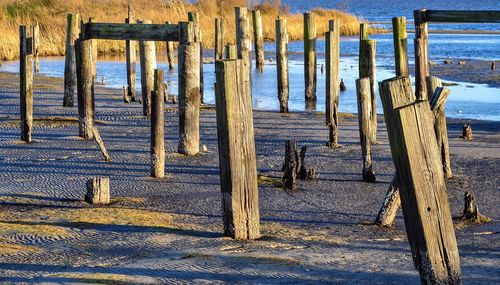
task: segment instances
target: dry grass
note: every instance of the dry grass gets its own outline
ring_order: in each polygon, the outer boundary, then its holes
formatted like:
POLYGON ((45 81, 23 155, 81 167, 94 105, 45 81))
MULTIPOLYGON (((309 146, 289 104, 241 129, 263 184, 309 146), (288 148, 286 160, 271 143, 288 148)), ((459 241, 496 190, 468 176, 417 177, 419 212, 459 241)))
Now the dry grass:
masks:
MULTIPOLYGON (((208 47, 213 47, 214 37, 214 19, 218 16, 223 17, 225 26, 227 42, 234 42, 234 6, 247 6, 247 0, 200 0, 193 4, 189 3, 184 0, 97 0, 93 1, 81 0, 0 0, 0 27, 2 31, 2 37, 0 37, 0 58, 6 60, 18 57, 19 41, 19 25, 39 22, 41 29, 41 56, 64 55, 66 17, 67 13, 79 13, 82 19, 94 18, 99 22, 123 22, 127 15, 127 7, 129 2, 134 7, 136 17, 142 19, 150 19, 155 23, 162 23, 168 20, 174 23, 187 20, 187 12, 192 11, 199 11, 204 45, 208 47)), ((263 19, 264 37, 268 40, 275 40, 274 21, 278 15, 288 18, 288 27, 290 40, 300 40, 303 32, 303 14, 290 14, 286 8, 280 8, 279 1, 275 0, 271 2, 265 2, 254 8, 261 10, 263 19)), ((355 16, 335 10, 316 9, 313 11, 317 14, 318 36, 322 36, 326 30, 329 19, 336 19, 341 21, 341 34, 346 35, 358 34, 360 20, 355 16)), ((112 53, 123 52, 125 44, 121 41, 100 41, 99 46, 99 53, 112 53)), ((158 47, 163 48, 163 42, 158 47)))

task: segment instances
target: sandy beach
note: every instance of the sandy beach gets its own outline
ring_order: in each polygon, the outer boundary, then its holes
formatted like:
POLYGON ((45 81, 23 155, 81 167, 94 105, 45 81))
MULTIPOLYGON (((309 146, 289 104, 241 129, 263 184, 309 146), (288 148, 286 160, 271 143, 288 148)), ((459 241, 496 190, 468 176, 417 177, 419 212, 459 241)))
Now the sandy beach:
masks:
MULTIPOLYGON (((246 242, 223 238, 215 114, 213 107, 202 108, 201 116, 201 142, 209 150, 193 158, 177 155, 178 117, 176 106, 169 103, 165 115, 166 179, 157 180, 149 177, 150 126, 148 117, 141 116, 142 106, 138 103, 123 104, 121 91, 96 87, 96 124, 113 161, 105 162, 94 141, 86 141, 78 139, 77 108, 62 108, 62 79, 35 78, 34 142, 30 144, 19 143, 18 75, 2 73, 0 77, 0 280, 2 284, 36 283, 149 284, 224 283, 253 284, 327 283, 338 284, 420 284, 418 273, 414 268, 400 211, 393 228, 381 228, 373 224, 394 171, 383 117, 379 116, 378 143, 372 150, 377 183, 364 183, 361 179, 362 164, 357 119, 354 115, 344 114, 340 122, 340 149, 333 150, 326 147, 328 133, 322 113, 289 113, 254 111, 254 117, 259 185, 262 239, 246 242), (299 182, 297 191, 288 191, 279 187, 286 139, 297 139, 300 146, 308 144, 306 163, 317 170, 317 180, 299 182), (112 204, 108 206, 91 206, 83 201, 86 180, 98 176, 109 176, 111 183, 112 204)), ((474 192, 481 213, 493 219, 492 223, 459 227, 456 231, 461 260, 464 284, 500 284, 500 223, 500 202, 498 173, 500 169, 500 122, 465 120, 448 120, 453 178, 446 181, 453 217, 462 215, 464 191, 474 192), (459 139, 464 121, 472 124, 474 140, 464 141, 459 139)))
POLYGON ((442 79, 462 82, 466 82, 483 84, 487 84, 500 89, 500 61, 472 60, 466 59, 450 58, 452 64, 444 64, 442 61, 431 64, 431 74, 442 79), (495 62, 496 67, 495 71, 491 69, 492 62, 495 62), (463 64, 459 64, 460 61, 463 64))

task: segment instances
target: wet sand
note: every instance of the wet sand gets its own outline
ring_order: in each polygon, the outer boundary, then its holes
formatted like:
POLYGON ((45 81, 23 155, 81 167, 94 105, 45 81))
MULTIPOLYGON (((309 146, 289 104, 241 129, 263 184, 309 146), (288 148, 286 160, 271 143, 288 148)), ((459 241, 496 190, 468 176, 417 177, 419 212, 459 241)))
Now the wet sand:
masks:
MULTIPOLYGON (((496 65, 496 69, 492 71, 491 66, 493 61, 475 60, 452 58, 449 59, 453 62, 450 64, 444 64, 443 61, 436 61, 432 64, 430 69, 431 75, 436 76, 442 79, 462 82, 466 82, 484 84, 488 84, 493 87, 500 88, 500 60, 495 61, 496 65), (460 60, 464 64, 458 64, 460 60)), ((500 94, 500 89, 499 90, 499 96, 500 94)))
MULTIPOLYGON (((321 113, 299 113, 281 114, 274 112, 254 111, 258 173, 263 177, 259 186, 262 238, 255 241, 235 241, 222 236, 222 225, 215 115, 213 108, 204 108, 201 113, 201 143, 207 146, 208 151, 192 158, 176 155, 178 127, 176 105, 168 105, 165 115, 166 168, 167 178, 160 180, 149 178, 149 120, 141 115, 142 107, 139 103, 123 104, 120 91, 96 87, 96 110, 99 131, 111 156, 112 162, 105 162, 94 142, 77 139, 78 128, 73 118, 77 118, 77 108, 62 108, 62 79, 36 78, 34 118, 46 118, 35 122, 32 145, 19 142, 18 115, 18 78, 11 74, 0 74, 0 280, 2 284, 33 283, 161 284, 182 283, 250 283, 414 284, 421 284, 414 268, 400 211, 393 228, 379 228, 373 224, 394 171, 383 118, 379 118, 379 143, 372 148, 374 168, 378 183, 372 184, 361 182, 362 165, 357 120, 354 115, 343 115, 340 122, 340 142, 344 147, 333 151, 324 146, 329 136, 321 113), (281 179, 281 167, 284 156, 284 141, 296 138, 300 145, 308 144, 307 165, 317 168, 317 180, 299 182, 297 192, 286 191, 276 185, 281 179), (83 202, 86 180, 96 176, 110 176, 113 204, 106 207, 93 207, 83 202)), ((453 216, 459 216, 462 212, 464 191, 475 193, 481 213, 493 219, 492 223, 470 226, 456 230, 465 284, 500 284, 499 250, 500 246, 500 202, 498 173, 500 169, 500 122, 472 121, 474 141, 459 140, 464 120, 449 120, 448 125, 453 173, 455 177, 446 182, 453 216)))

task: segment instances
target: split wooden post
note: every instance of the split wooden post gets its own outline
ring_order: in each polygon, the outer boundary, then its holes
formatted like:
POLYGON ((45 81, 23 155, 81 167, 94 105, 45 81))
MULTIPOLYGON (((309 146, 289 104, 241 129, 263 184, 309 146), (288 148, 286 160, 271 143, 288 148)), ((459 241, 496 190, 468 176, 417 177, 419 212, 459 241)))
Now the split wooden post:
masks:
POLYGON ((264 66, 265 59, 264 56, 264 49, 263 44, 264 42, 263 35, 262 18, 259 10, 253 10, 252 13, 253 24, 254 44, 255 51, 256 65, 257 70, 261 71, 262 73, 264 66))
POLYGON ((243 76, 247 68, 242 59, 232 60, 216 61, 216 99, 217 131, 222 198, 222 204, 225 235, 237 239, 256 239, 260 237, 258 190, 252 108, 252 99, 244 83, 245 78, 243 76))
MULTIPOLYGON (((95 40, 91 40, 92 46, 92 58, 94 63, 92 67, 92 73, 94 77, 94 79, 97 79, 97 63, 96 65, 98 58, 98 44, 97 40, 93 39, 95 40)), ((88 23, 95 23, 95 19, 91 17, 90 17, 88 21, 88 23)))
POLYGON ((33 58, 32 54, 33 50, 33 31, 31 26, 22 25, 20 28, 20 98, 20 112, 21 110, 20 118, 21 140, 28 143, 32 143, 33 115, 33 91, 32 87, 33 81, 33 70, 32 66, 33 62, 33 58))
POLYGON ((186 155, 195 155, 199 153, 200 146, 199 125, 200 95, 199 88, 200 90, 200 67, 199 69, 200 61, 199 52, 200 44, 194 42, 193 27, 192 22, 181 22, 179 27, 181 40, 178 49, 178 77, 179 79, 178 88, 179 132, 178 153, 186 155))
POLYGON ((415 35, 414 43, 415 57, 415 94, 418 100, 428 100, 427 93, 426 79, 430 74, 429 68, 428 49, 428 29, 426 19, 426 8, 421 10, 415 10, 414 13, 415 35))
POLYGON ((224 59, 224 48, 225 44, 224 39, 224 28, 223 19, 221 18, 216 18, 215 21, 215 60, 220 60, 224 59))
POLYGON ((288 61, 288 42, 287 23, 286 19, 278 17, 276 20, 276 47, 277 81, 278 97, 280 104, 280 113, 288 113, 289 84, 288 61))
POLYGON ((151 94, 152 100, 151 129, 151 146, 150 150, 151 158, 151 176, 157 178, 164 178, 165 157, 164 136, 164 100, 163 95, 164 89, 164 85, 163 81, 164 77, 164 71, 160 69, 155 69, 154 74, 154 89, 151 94))
POLYGON ((406 17, 392 17, 393 36, 395 59, 395 68, 396 76, 405 76, 405 77, 410 75, 409 69, 408 52, 407 34, 406 25, 406 17))
POLYGON ((393 159, 400 184, 401 199, 407 234, 411 248, 415 265, 419 271, 422 284, 461 284, 461 274, 459 256, 442 168, 439 157, 436 139, 433 131, 432 114, 428 101, 418 101, 411 89, 410 79, 406 77, 397 77, 382 81, 379 86, 393 159))
MULTIPOLYGON (((126 40, 126 58, 127 80, 127 95, 131 101, 135 102, 136 101, 135 97, 136 93, 136 51, 137 43, 136 41, 126 40)), ((131 24, 135 24, 136 22, 133 12, 132 8, 129 4, 128 11, 128 18, 126 18, 126 23, 131 24)))
POLYGON ((225 48, 225 58, 228 59, 237 59, 237 46, 235 45, 226 45, 225 48))
POLYGON ((359 67, 359 78, 370 77, 370 89, 371 113, 370 117, 371 127, 371 132, 370 137, 371 143, 377 143, 376 137, 377 129, 378 122, 377 124, 376 99, 377 98, 376 91, 376 40, 362 39, 360 42, 359 67))
POLYGON ((326 55, 325 53, 326 69, 326 89, 325 104, 326 124, 329 129, 329 139, 327 146, 334 149, 340 147, 338 140, 338 111, 340 87, 339 84, 339 75, 340 71, 339 67, 340 45, 340 35, 339 37, 340 24, 338 20, 329 20, 329 30, 325 35, 326 55))
POLYGON ((287 140, 285 143, 285 161, 283 167, 283 184, 287 189, 294 190, 296 189, 296 180, 300 162, 297 150, 297 140, 287 140))
MULTIPOLYGON (((143 41, 139 41, 140 60, 141 70, 141 79, 143 111, 143 116, 151 116, 151 91, 153 90, 154 78, 154 71, 156 68, 156 58, 155 41, 145 41, 141 40, 143 41)), ((146 20, 139 22, 145 24, 151 24, 151 20, 146 20)))
POLYGON ((39 73, 40 69, 39 55, 40 45, 40 27, 38 22, 37 21, 33 27, 33 47, 34 67, 34 71, 35 73, 39 73))
POLYGON ((109 177, 96 177, 88 180, 86 184, 87 188, 87 192, 85 196, 85 201, 91 204, 97 204, 106 205, 110 203, 109 177))
POLYGON ((304 22, 304 69, 305 91, 305 102, 316 102, 316 94, 317 72, 316 67, 317 63, 316 52, 316 18, 314 12, 306 12, 303 14, 304 22))
POLYGON ((94 112, 95 107, 94 102, 94 82, 95 80, 93 72, 93 67, 95 63, 92 56, 93 54, 92 47, 93 49, 92 40, 82 40, 78 39, 75 43, 76 51, 77 77, 78 108, 79 118, 79 136, 85 139, 93 139, 93 130, 95 121, 94 112))
POLYGON ((445 178, 451 178, 453 175, 451 169, 451 163, 447 129, 445 109, 444 106, 450 93, 449 89, 442 88, 442 83, 440 79, 434 76, 429 76, 427 79, 427 85, 429 102, 434 115, 434 129, 437 141, 445 178))
MULTIPOLYGON (((174 70, 174 64, 175 58, 174 53, 175 55, 174 42, 172 41, 167 41, 166 43, 167 59, 169 67, 169 70, 174 70)), ((171 21, 167 21, 166 23, 171 25, 171 21)))
POLYGON ((204 104, 204 87, 203 64, 203 55, 202 34, 200 20, 200 14, 196 12, 189 12, 188 15, 188 20, 192 22, 193 23, 194 43, 198 43, 199 45, 199 78, 200 82, 199 86, 200 98, 200 103, 204 104))
POLYGON ((375 174, 373 170, 371 156, 371 121, 371 91, 370 93, 371 84, 369 76, 364 78, 358 79, 356 81, 357 97, 358 115, 360 142, 362 152, 363 166, 362 176, 364 182, 369 182, 374 183, 376 180, 375 174))
POLYGON ((244 67, 244 73, 242 74, 244 79, 243 83, 246 87, 248 89, 248 93, 252 96, 252 82, 251 73, 252 69, 251 56, 251 41, 250 26, 248 18, 248 11, 246 7, 235 7, 236 29, 236 42, 238 59, 242 59, 244 67))
POLYGON ((75 41, 77 40, 79 32, 79 14, 67 14, 67 27, 66 40, 65 59, 64 82, 64 90, 63 107, 74 107, 74 95, 76 91, 77 87, 76 68, 76 60, 75 41))

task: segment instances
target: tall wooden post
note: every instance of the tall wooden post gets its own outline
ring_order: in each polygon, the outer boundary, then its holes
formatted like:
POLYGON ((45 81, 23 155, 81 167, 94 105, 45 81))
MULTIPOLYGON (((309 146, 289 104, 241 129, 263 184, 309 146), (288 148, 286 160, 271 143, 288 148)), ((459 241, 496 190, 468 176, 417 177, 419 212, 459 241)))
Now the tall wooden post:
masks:
POLYGON ((380 82, 380 91, 393 161, 397 170, 406 229, 415 265, 419 271, 422 284, 461 284, 461 274, 459 256, 442 168, 439 157, 436 139, 432 122, 432 113, 428 102, 418 100, 411 89, 410 79, 406 77, 397 77, 380 82))
MULTIPOLYGON (((98 44, 97 40, 91 40, 92 46, 92 58, 94 65, 93 63, 92 69, 92 73, 94 77, 95 80, 97 80, 97 63, 96 65, 98 58, 98 44)), ((88 21, 90 23, 94 23, 95 21, 95 19, 91 17, 90 17, 88 21)))
POLYGON ((304 22, 304 68, 305 90, 305 98, 306 102, 316 102, 316 92, 317 72, 316 67, 317 63, 316 52, 316 18, 314 12, 307 12, 303 14, 304 22))
POLYGON ((256 66, 257 70, 261 71, 262 73, 264 66, 265 59, 264 56, 264 49, 263 44, 264 42, 263 35, 262 18, 259 10, 253 10, 252 13, 253 23, 254 45, 255 50, 256 66))
POLYGON ((165 155, 164 138, 164 100, 163 95, 164 89, 164 85, 163 81, 164 77, 164 71, 160 69, 155 69, 154 74, 154 89, 151 94, 152 100, 151 125, 151 147, 150 151, 151 157, 151 176, 157 178, 163 178, 164 176, 165 155))
POLYGON ((33 47, 34 67, 34 71, 35 73, 39 73, 40 69, 39 55, 40 45, 40 27, 38 22, 37 21, 33 27, 33 47))
POLYGON ((225 46, 225 58, 228 59, 237 59, 237 46, 235 45, 229 45, 229 44, 225 46))
POLYGON ((373 170, 371 156, 371 98, 371 94, 370 90, 371 86, 370 77, 366 77, 364 78, 356 80, 357 95, 358 117, 359 126, 360 142, 362 152, 363 166, 362 176, 364 182, 375 182, 376 178, 373 170))
POLYGON ((325 53, 326 69, 326 94, 325 105, 326 123, 329 130, 329 142, 326 144, 331 148, 339 148, 338 139, 338 111, 340 87, 339 84, 339 75, 340 71, 339 67, 340 45, 340 40, 339 36, 340 24, 338 20, 337 21, 331 20, 329 23, 329 30, 325 35, 326 55, 325 53))
POLYGON ((225 235, 242 240, 260 238, 260 232, 258 190, 252 108, 252 100, 247 88, 245 87, 243 75, 247 68, 242 60, 216 61, 216 97, 217 131, 219 154, 219 161, 221 181, 222 201, 224 228, 225 235))
POLYGON ((224 28, 223 19, 221 18, 216 18, 215 21, 215 60, 222 60, 224 57, 224 48, 225 44, 224 39, 224 28))
POLYGON ((64 92, 63 107, 74 107, 74 95, 76 91, 77 87, 76 70, 76 63, 75 42, 78 37, 79 31, 79 14, 67 14, 67 25, 66 42, 65 59, 64 82, 64 92))
POLYGON ((370 77, 370 89, 371 112, 370 121, 372 125, 371 128, 371 142, 376 143, 377 122, 376 101, 377 96, 376 93, 376 40, 362 39, 360 42, 359 67, 359 78, 370 77))
MULTIPOLYGON (((141 68, 141 78, 142 92, 143 114, 145 116, 151 116, 151 91, 153 90, 154 78, 154 71, 156 68, 156 58, 155 41, 139 41, 140 62, 141 68)), ((145 20, 141 22, 144 24, 149 24, 152 22, 149 20, 145 20)))
POLYGON ((178 76, 179 80, 178 89, 179 131, 178 152, 185 155, 195 155, 199 153, 200 142, 199 133, 199 121, 200 99, 200 81, 199 64, 200 66, 199 50, 200 44, 194 42, 194 37, 193 33, 192 22, 181 22, 179 27, 180 31, 180 43, 178 49, 178 76))
POLYGON ((33 78, 33 71, 32 66, 33 62, 33 58, 32 54, 33 50, 33 31, 31 26, 26 26, 22 25, 20 28, 20 98, 20 118, 21 140, 31 144, 32 140, 33 118, 33 92, 32 88, 33 78))
MULTIPOLYGON (((174 48, 174 42, 170 41, 167 41, 166 43, 167 57, 169 68, 169 70, 174 70, 174 64, 175 58, 174 53, 175 55, 174 48)), ((166 23, 171 25, 171 21, 167 21, 166 23)))
POLYGON ((406 17, 392 17, 393 37, 394 47, 396 76, 405 76, 405 77, 410 75, 409 69, 408 54, 408 50, 406 24, 406 17))
MULTIPOLYGON (((128 83, 127 91, 127 95, 131 101, 135 102, 136 101, 135 97, 136 93, 136 52, 137 42, 135 41, 126 40, 126 57, 127 79, 127 85, 128 83)), ((126 19, 126 23, 135 24, 136 22, 133 12, 132 8, 129 4, 128 11, 128 18, 126 19)))
POLYGON ((428 100, 427 96, 427 92, 426 79, 430 73, 429 69, 428 54, 428 31, 426 19, 426 9, 420 10, 414 10, 415 36, 414 42, 415 56, 415 92, 417 99, 422 100, 428 100))
POLYGON ((280 113, 288 113, 289 83, 288 60, 288 40, 287 23, 286 19, 278 17, 276 21, 276 48, 277 70, 277 81, 278 97, 280 104, 280 113))
POLYGON ((249 93, 252 97, 252 83, 251 72, 252 68, 251 57, 251 40, 250 27, 248 17, 248 11, 246 7, 235 7, 236 29, 236 39, 237 51, 238 59, 242 59, 244 67, 244 74, 243 72, 244 81, 243 82, 248 90, 249 93))
POLYGON ((200 102, 203 103, 204 101, 204 87, 203 64, 203 52, 202 37, 202 33, 200 23, 200 14, 196 12, 189 12, 188 15, 188 20, 192 22, 193 22, 194 38, 194 42, 199 44, 199 64, 200 62, 199 71, 200 75, 199 76, 200 82, 199 86, 200 98, 200 102))
POLYGON ((93 135, 94 121, 95 121, 94 114, 95 105, 94 104, 94 82, 95 80, 93 72, 93 66, 96 63, 93 61, 92 40, 78 40, 75 42, 76 52, 77 74, 78 109, 79 117, 79 136, 86 139, 92 139, 93 135))

